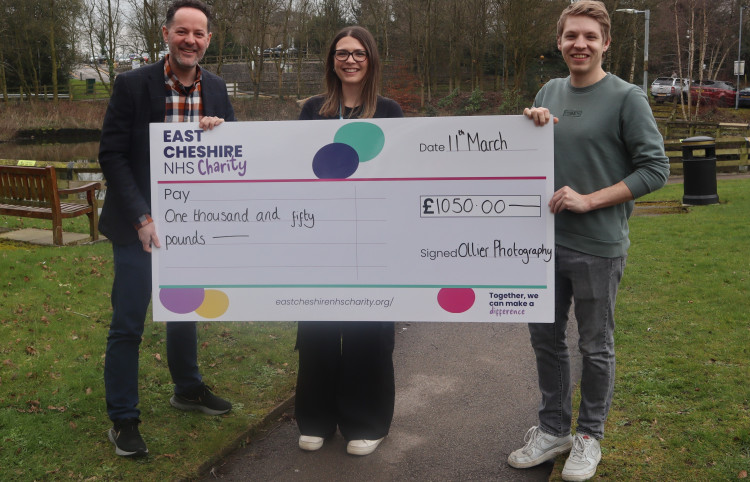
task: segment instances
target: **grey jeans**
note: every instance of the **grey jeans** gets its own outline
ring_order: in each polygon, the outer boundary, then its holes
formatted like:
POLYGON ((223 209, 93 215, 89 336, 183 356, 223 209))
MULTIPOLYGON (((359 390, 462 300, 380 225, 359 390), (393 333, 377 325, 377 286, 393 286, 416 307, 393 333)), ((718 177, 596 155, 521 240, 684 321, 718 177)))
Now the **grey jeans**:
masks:
POLYGON ((570 375, 570 358, 566 338, 568 316, 572 301, 578 328, 580 349, 582 356, 581 398, 576 432, 602 439, 604 434, 604 426, 612 400, 615 380, 614 315, 617 290, 626 264, 626 257, 604 258, 575 251, 558 245, 556 249, 555 272, 555 322, 550 324, 538 323, 529 325, 532 346, 536 355, 539 386, 542 397, 538 413, 540 428, 543 432, 558 436, 568 435, 571 430, 572 404, 572 391, 570 375))

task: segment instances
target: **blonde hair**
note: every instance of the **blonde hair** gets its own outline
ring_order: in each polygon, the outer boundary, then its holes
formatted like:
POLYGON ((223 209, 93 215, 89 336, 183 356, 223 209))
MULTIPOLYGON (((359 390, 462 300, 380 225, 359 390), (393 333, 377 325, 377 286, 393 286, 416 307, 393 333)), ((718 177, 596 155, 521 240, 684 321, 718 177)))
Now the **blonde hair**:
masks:
POLYGON ((580 0, 568 6, 561 14, 557 24, 557 35, 558 39, 562 37, 565 22, 569 16, 587 16, 597 21, 601 27, 603 44, 607 44, 610 40, 610 29, 611 25, 608 13, 603 3, 599 1, 589 0, 580 0))
POLYGON ((351 37, 360 42, 366 51, 368 64, 360 95, 361 105, 358 113, 361 118, 371 118, 375 115, 380 84, 380 61, 376 43, 371 33, 365 28, 358 26, 351 26, 343 29, 335 36, 329 47, 325 63, 325 86, 324 101, 318 114, 325 117, 333 117, 339 115, 339 110, 343 104, 342 83, 334 70, 335 62, 334 57, 337 43, 343 38, 351 37))

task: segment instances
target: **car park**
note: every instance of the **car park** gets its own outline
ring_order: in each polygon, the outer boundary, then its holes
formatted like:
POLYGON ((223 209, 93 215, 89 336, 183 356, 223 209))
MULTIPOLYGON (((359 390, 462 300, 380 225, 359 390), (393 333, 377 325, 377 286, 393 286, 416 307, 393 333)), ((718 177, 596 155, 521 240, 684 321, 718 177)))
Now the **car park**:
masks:
POLYGON ((691 92, 692 102, 697 103, 699 96, 702 104, 715 105, 726 107, 735 105, 736 89, 732 82, 715 80, 704 80, 701 82, 694 82, 691 86, 691 92))
POLYGON ((681 79, 674 77, 659 77, 651 84, 651 93, 656 103, 662 103, 666 101, 672 102, 680 98, 681 94, 686 101, 687 95, 687 91, 691 82, 687 79, 681 79))

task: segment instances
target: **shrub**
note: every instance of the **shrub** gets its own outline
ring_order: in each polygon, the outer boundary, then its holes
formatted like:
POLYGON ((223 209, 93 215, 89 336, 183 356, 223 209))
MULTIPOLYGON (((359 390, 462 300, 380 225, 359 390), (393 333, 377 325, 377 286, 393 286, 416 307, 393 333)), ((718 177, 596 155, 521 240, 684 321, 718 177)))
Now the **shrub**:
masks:
POLYGON ((476 87, 472 92, 464 107, 464 112, 474 112, 479 111, 482 107, 484 103, 484 95, 483 91, 476 87))
POLYGON ((453 104, 454 100, 458 97, 459 93, 458 86, 446 96, 438 101, 438 108, 445 108, 453 104))
POLYGON ((525 105, 525 101, 519 89, 506 89, 503 93, 503 99, 498 109, 498 113, 504 115, 511 115, 520 113, 525 105))

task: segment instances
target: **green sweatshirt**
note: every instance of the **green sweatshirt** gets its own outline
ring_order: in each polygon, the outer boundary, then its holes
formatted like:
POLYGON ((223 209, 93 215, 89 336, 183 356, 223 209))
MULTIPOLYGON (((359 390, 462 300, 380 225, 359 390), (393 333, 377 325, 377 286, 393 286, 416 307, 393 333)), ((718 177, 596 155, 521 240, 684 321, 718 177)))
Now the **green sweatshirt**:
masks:
MULTIPOLYGON (((608 73, 605 78, 593 85, 583 88, 572 87, 569 78, 550 80, 537 94, 534 105, 547 108, 560 121, 554 127, 555 190, 568 186, 580 194, 588 194, 623 181, 636 198, 662 187, 669 176, 669 162, 664 151, 663 140, 658 130, 646 96, 641 89, 608 73)), ((601 257, 618 257, 626 255, 630 242, 628 236, 628 220, 635 202, 630 202, 581 214, 577 214, 566 210, 555 216, 555 233, 556 243, 574 250, 601 257)))

